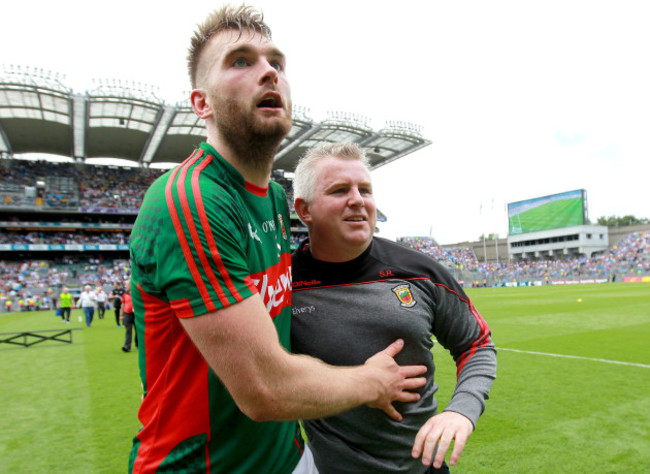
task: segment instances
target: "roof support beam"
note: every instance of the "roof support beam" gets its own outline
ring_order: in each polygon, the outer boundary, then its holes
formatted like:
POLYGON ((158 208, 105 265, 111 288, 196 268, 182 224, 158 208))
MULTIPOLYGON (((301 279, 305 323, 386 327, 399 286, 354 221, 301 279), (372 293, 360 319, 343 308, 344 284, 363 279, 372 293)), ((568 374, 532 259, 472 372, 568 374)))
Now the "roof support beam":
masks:
POLYGON ((86 134, 88 119, 88 96, 76 94, 72 96, 73 109, 72 120, 73 146, 73 156, 76 161, 82 161, 86 156, 86 149, 85 145, 86 141, 86 134))
POLYGON ((174 106, 164 106, 163 112, 158 117, 153 132, 145 146, 139 162, 144 165, 149 166, 169 128, 178 108, 174 106))
POLYGON ((10 145, 9 141, 3 128, 1 124, 0 125, 0 153, 7 154, 13 154, 10 145))

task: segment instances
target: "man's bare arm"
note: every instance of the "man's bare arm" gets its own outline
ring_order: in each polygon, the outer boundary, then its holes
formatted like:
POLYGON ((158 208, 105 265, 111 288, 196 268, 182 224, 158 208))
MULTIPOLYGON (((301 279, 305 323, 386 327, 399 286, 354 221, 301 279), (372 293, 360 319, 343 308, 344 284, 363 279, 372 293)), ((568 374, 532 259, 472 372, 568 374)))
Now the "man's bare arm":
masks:
POLYGON ((315 418, 329 416, 363 404, 382 409, 394 419, 401 420, 401 416, 391 404, 395 401, 409 402, 419 400, 419 394, 411 391, 424 385, 425 377, 418 377, 426 371, 425 366, 398 366, 393 358, 402 349, 403 341, 396 342, 371 358, 362 366, 350 367, 333 367, 309 356, 290 354, 281 345, 274 325, 259 296, 254 295, 239 303, 199 317, 180 319, 181 323, 201 353, 227 388, 240 409, 253 420, 260 421, 315 418))

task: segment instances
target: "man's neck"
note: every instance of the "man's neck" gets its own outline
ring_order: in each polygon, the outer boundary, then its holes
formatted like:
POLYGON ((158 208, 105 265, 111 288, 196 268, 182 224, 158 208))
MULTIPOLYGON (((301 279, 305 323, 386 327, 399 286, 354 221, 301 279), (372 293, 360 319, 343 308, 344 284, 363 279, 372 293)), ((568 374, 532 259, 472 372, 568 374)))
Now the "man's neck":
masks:
POLYGON ((247 150, 239 150, 217 136, 212 136, 208 134, 207 141, 224 159, 240 172, 246 181, 259 187, 263 188, 267 187, 269 183, 275 154, 278 147, 256 147, 252 146, 247 150), (250 154, 257 154, 252 160, 250 154), (249 154, 246 156, 242 155, 245 153, 249 154))

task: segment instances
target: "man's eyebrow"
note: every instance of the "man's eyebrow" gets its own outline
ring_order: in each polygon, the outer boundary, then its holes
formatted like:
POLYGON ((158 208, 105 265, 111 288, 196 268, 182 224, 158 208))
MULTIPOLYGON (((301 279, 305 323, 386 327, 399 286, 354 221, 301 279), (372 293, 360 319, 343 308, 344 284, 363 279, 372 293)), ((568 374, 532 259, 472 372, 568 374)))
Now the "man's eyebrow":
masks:
MULTIPOLYGON (((343 186, 348 187, 352 186, 350 182, 345 180, 337 180, 327 185, 325 188, 326 191, 343 186)), ((368 188, 372 188, 372 182, 370 181, 365 181, 365 180, 358 183, 358 187, 368 188)))
POLYGON ((328 184, 325 188, 326 191, 328 191, 334 188, 336 188, 342 186, 349 186, 349 184, 348 182, 339 180, 340 181, 335 181, 331 183, 328 184))
MULTIPOLYGON (((241 44, 226 52, 225 57, 230 57, 234 55, 241 54, 248 54, 255 53, 256 49, 250 45, 246 44, 241 44)), ((274 47, 263 53, 264 55, 272 57, 281 59, 285 60, 285 55, 279 48, 274 47)))

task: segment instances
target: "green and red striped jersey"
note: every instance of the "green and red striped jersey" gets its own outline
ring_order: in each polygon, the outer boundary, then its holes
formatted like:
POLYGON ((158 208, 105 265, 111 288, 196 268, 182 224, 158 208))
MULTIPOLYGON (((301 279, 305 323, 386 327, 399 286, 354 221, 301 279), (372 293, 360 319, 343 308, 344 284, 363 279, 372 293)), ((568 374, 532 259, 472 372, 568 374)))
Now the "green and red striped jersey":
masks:
POLYGON ((205 142, 187 160, 155 181, 146 194, 130 238, 132 295, 139 346, 139 361, 144 397, 138 414, 142 427, 135 439, 128 470, 135 472, 291 472, 299 459, 302 448, 297 422, 254 422, 239 410, 225 387, 210 368, 181 326, 178 318, 192 318, 232 305, 256 293, 260 294, 277 329, 281 343, 289 350, 290 343, 291 268, 289 214, 285 192, 279 184, 271 181, 268 188, 260 188, 246 182, 240 173, 205 142))

